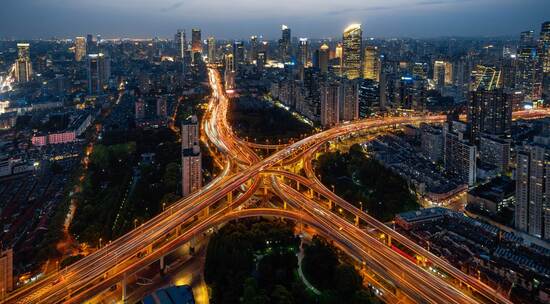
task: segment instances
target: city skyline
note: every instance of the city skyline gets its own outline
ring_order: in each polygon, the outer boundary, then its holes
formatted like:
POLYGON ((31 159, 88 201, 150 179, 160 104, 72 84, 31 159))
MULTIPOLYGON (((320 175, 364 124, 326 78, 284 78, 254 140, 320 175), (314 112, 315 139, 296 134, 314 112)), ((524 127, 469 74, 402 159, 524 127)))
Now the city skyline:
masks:
POLYGON ((285 0, 272 4, 264 3, 260 4, 246 0, 235 1, 228 3, 215 0, 206 4, 195 1, 174 1, 164 0, 153 3, 145 0, 135 1, 121 0, 115 2, 103 0, 93 2, 60 0, 41 3, 11 0, 3 4, 3 11, 10 14, 0 14, 0 38, 29 39, 78 36, 84 33, 98 33, 107 38, 127 37, 131 38, 172 37, 174 28, 184 28, 201 27, 205 37, 213 35, 222 39, 234 38, 239 39, 258 34, 270 39, 278 39, 280 24, 288 24, 293 31, 293 36, 305 36, 315 38, 337 38, 347 25, 354 22, 362 24, 365 37, 410 37, 421 38, 451 36, 504 36, 515 35, 518 30, 536 30, 539 24, 546 19, 545 12, 550 11, 550 2, 542 0, 517 1, 513 0, 498 1, 494 0, 470 1, 444 0, 428 1, 424 0, 387 2, 376 0, 366 4, 353 0, 342 1, 336 6, 327 1, 302 1, 298 4, 285 0), (38 20, 48 20, 48 26, 44 27, 38 20), (26 22, 24 27, 19 26, 22 19, 26 22))

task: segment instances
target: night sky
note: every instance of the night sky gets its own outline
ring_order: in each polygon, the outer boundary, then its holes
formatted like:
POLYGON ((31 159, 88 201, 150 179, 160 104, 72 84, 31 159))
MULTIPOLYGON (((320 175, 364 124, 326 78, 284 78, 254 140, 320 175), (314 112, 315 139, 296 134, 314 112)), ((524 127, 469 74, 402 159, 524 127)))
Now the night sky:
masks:
POLYGON ((541 23, 550 19, 550 0, 268 0, 56 0, 0 0, 0 38, 15 38, 22 39, 60 37, 71 37, 88 33, 100 34, 104 37, 126 37, 145 38, 157 36, 171 38, 177 28, 185 28, 189 32, 191 27, 201 27, 204 36, 213 35, 218 38, 244 38, 254 34, 262 35, 269 39, 279 37, 281 23, 291 26, 293 36, 318 38, 339 37, 342 30, 348 23, 357 22, 363 24, 364 37, 416 37, 517 35, 520 31, 532 29, 538 33, 541 23))

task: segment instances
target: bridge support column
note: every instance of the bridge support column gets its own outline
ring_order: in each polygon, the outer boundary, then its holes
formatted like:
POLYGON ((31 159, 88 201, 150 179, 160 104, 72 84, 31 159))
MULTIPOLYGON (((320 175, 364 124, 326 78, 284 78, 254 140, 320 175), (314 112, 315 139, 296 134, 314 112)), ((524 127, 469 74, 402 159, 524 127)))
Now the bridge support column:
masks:
POLYGON ((388 245, 390 248, 392 245, 392 240, 391 235, 388 235, 388 241, 387 239, 388 245))
POLYGON ((233 195, 231 190, 227 195, 227 199, 229 204, 231 204, 233 201, 233 195))
POLYGON ((359 226, 359 217, 360 216, 356 215, 354 220, 355 226, 359 226))
POLYGON ((148 245, 146 248, 146 254, 151 254, 153 251, 153 245, 151 244, 152 245, 148 245))
POLYGON ((287 210, 287 202, 285 201, 283 201, 283 209, 286 210, 287 210))
POLYGON ((313 189, 309 189, 309 194, 311 199, 315 198, 314 197, 314 194, 313 189))
POLYGON ((331 210, 332 210, 333 205, 332 200, 329 199, 328 204, 328 209, 331 210))
POLYGON ((165 263, 164 256, 161 256, 159 261, 160 265, 160 272, 163 274, 165 274, 166 267, 165 263))
POLYGON ((127 277, 125 272, 123 275, 123 279, 121 283, 121 287, 122 291, 121 299, 122 303, 126 304, 127 302, 127 297, 126 293, 127 293, 126 287, 127 283, 127 277))
POLYGON ((297 191, 300 191, 300 183, 301 182, 297 181, 297 191))
POLYGON ((176 236, 179 236, 181 233, 181 225, 177 225, 179 226, 176 226, 176 236))

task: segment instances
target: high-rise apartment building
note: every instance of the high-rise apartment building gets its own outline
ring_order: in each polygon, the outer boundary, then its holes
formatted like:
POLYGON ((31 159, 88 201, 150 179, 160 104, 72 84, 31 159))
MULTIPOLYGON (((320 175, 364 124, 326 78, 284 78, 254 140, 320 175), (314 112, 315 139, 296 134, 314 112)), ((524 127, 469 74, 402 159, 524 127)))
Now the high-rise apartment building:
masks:
POLYGON ((517 152, 516 187, 515 226, 518 230, 524 231, 534 236, 545 239, 550 239, 550 206, 548 189, 550 189, 550 138, 546 137, 535 137, 532 143, 527 144, 517 152))
POLYGON ((182 196, 185 197, 199 190, 202 185, 202 165, 199 141, 199 126, 197 116, 192 116, 182 124, 182 196))
POLYGON ((511 132, 512 110, 511 98, 504 93, 503 89, 498 88, 490 90, 480 89, 470 92, 468 102, 467 118, 470 129, 471 138, 475 143, 479 142, 480 134, 487 134, 501 136, 509 136, 511 132))
POLYGON ((86 38, 84 37, 76 37, 75 40, 74 48, 75 50, 75 60, 79 62, 83 60, 85 57, 87 53, 86 50, 86 38))
POLYGON ((18 53, 18 57, 16 61, 15 68, 15 75, 17 83, 21 83, 30 82, 32 75, 32 66, 30 56, 30 44, 26 43, 17 43, 18 53))
POLYGON ((156 101, 156 113, 158 118, 162 119, 166 119, 168 115, 167 103, 167 99, 166 96, 160 96, 162 97, 158 97, 156 101))
POLYGON ((320 84, 320 111, 321 109, 320 117, 321 125, 324 127, 329 127, 335 125, 339 122, 339 116, 340 90, 340 86, 338 82, 325 81, 320 84))
POLYGON ((438 88, 443 88, 441 87, 452 85, 453 83, 453 76, 452 63, 447 61, 437 60, 434 62, 433 75, 433 79, 436 84, 438 88))
POLYGON ((454 127, 453 124, 461 124, 458 122, 453 122, 444 127, 443 131, 444 143, 444 154, 443 152, 444 167, 448 174, 455 177, 462 182, 471 186, 476 182, 476 146, 471 144, 465 137, 463 132, 457 129, 463 129, 462 126, 458 127, 454 127))
POLYGON ((378 82, 380 81, 380 67, 381 63, 378 48, 375 46, 367 46, 364 51, 364 56, 363 79, 369 79, 378 82))
POLYGON ((141 120, 145 118, 146 114, 146 105, 144 100, 140 98, 138 98, 135 102, 134 109, 135 119, 137 120, 141 120))
POLYGON ((343 35, 343 43, 342 41, 343 48, 342 59, 341 72, 342 76, 350 79, 354 79, 358 78, 362 76, 362 32, 360 24, 352 24, 345 29, 343 35))
POLYGON ((359 119, 359 95, 360 79, 350 80, 346 79, 342 81, 340 88, 341 89, 339 110, 340 110, 339 117, 340 121, 351 121, 359 119))

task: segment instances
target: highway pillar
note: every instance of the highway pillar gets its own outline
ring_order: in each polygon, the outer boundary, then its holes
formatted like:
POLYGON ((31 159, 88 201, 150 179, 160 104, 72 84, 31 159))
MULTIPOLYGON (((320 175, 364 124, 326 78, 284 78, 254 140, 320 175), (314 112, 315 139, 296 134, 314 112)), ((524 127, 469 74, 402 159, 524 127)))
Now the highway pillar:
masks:
POLYGON ((283 201, 283 209, 286 210, 287 208, 287 202, 285 201, 283 201))
POLYGON ((311 199, 312 198, 313 199, 314 198, 314 194, 313 189, 309 189, 309 194, 311 199))
POLYGON ((232 191, 230 191, 227 195, 227 199, 229 204, 231 204, 233 200, 233 198, 232 191))
POLYGON ((176 226, 176 236, 179 236, 181 233, 181 225, 177 225, 179 226, 176 226))
POLYGON ((332 210, 332 200, 329 199, 328 204, 328 209, 331 210, 332 210))
POLYGON ((153 251, 153 245, 151 244, 152 245, 148 245, 146 248, 146 254, 151 254, 153 251))
POLYGON ((392 245, 392 240, 391 235, 388 235, 388 246, 391 247, 392 245))
POLYGON ((160 270, 163 275, 165 272, 166 267, 165 263, 164 256, 161 256, 159 261, 160 263, 160 270))
POLYGON ((359 226, 359 217, 357 214, 355 217, 354 223, 355 221, 355 226, 359 226))
POLYGON ((297 191, 300 191, 300 183, 301 182, 297 181, 297 191))
POLYGON ((127 293, 126 287, 127 283, 127 277, 125 272, 123 275, 123 279, 121 283, 122 295, 121 297, 122 303, 127 303, 127 297, 126 293, 127 293))

